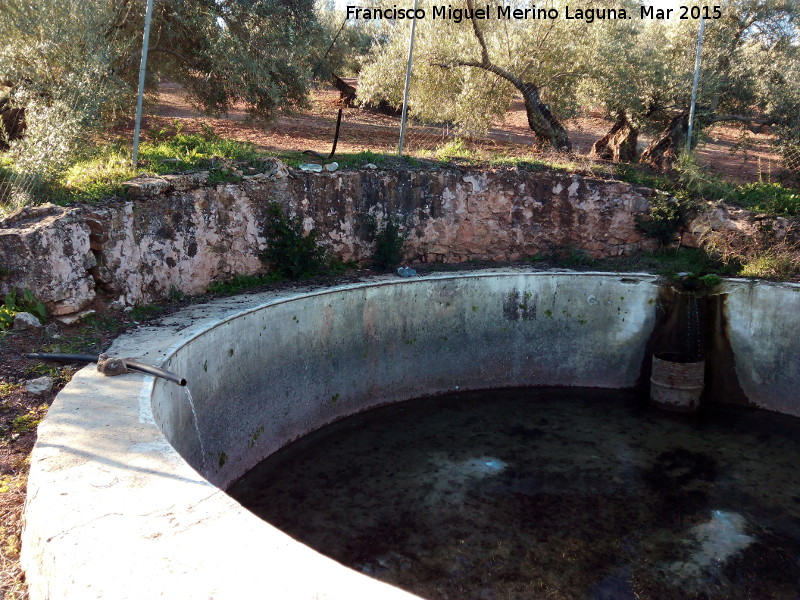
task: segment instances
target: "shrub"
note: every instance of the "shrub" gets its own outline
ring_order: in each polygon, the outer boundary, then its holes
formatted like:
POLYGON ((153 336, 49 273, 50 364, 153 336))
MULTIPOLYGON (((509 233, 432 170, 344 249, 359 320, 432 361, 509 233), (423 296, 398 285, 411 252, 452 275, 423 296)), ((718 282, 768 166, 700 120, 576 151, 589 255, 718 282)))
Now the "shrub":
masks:
POLYGON ((324 249, 318 244, 316 231, 312 230, 307 234, 303 233, 302 221, 296 217, 292 218, 286 215, 280 205, 272 202, 267 209, 267 216, 264 233, 267 240, 267 246, 261 257, 276 276, 294 279, 313 276, 324 270, 326 257, 324 249))
POLYGON ((379 226, 374 219, 370 220, 368 224, 374 233, 375 248, 373 256, 373 264, 377 269, 389 271, 398 266, 403 261, 403 247, 407 234, 401 231, 400 220, 390 215, 379 226))
POLYGON ((662 245, 667 245, 673 242, 680 227, 685 223, 688 200, 683 196, 672 197, 660 195, 651 200, 649 209, 646 217, 636 215, 636 225, 644 234, 657 240, 662 245))

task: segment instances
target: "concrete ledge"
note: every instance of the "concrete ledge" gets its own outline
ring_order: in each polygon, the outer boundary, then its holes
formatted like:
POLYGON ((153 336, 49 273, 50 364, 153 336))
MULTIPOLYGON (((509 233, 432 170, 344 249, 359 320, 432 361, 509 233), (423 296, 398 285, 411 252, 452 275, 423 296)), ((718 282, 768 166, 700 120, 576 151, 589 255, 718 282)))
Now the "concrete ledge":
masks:
MULTIPOLYGON (((334 288, 243 296, 194 307, 166 317, 160 327, 146 327, 118 339, 109 353, 163 366, 188 378, 194 401, 196 421, 184 389, 137 373, 108 379, 89 366, 78 373, 60 394, 41 426, 31 461, 23 557, 32 599, 268 598, 273 599, 397 599, 414 597, 337 564, 251 515, 221 490, 263 458, 293 440, 325 424, 376 405, 449 390, 524 385, 588 385, 627 388, 638 378, 646 341, 655 323, 657 280, 652 275, 505 271, 442 274, 405 281, 394 277, 334 288)), ((735 353, 755 342, 746 331, 763 332, 778 326, 791 335, 752 357, 739 376, 752 379, 769 369, 769 352, 781 351, 788 369, 764 396, 764 405, 797 414, 797 398, 774 396, 797 388, 798 313, 758 317, 742 328, 731 327, 735 353)), ((771 295, 742 281, 725 284, 738 315, 771 295)), ((779 286, 779 306, 796 306, 800 286, 779 286)))

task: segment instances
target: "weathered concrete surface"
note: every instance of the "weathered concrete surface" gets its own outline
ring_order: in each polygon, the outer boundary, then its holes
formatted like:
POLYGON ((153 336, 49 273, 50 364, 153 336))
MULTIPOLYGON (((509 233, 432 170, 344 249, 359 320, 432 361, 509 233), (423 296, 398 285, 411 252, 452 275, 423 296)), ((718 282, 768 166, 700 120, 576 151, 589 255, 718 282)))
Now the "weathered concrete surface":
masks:
POLYGON ((186 374, 196 399, 196 413, 203 440, 196 435, 194 418, 181 389, 157 381, 153 407, 155 418, 172 445, 210 480, 223 488, 281 446, 344 416, 382 404, 453 390, 542 385, 632 387, 639 376, 644 348, 655 321, 656 277, 522 272, 443 276, 341 289, 281 303, 224 322, 176 351, 167 362, 166 369, 186 374))
POLYGON ((757 282, 745 280, 727 280, 723 288, 727 295, 725 315, 739 383, 748 399, 756 406, 800 417, 800 284, 757 282))
MULTIPOLYGON (((32 455, 23 554, 32 600, 50 599, 255 598, 369 600, 411 598, 408 594, 340 566, 255 518, 214 486, 225 486, 261 459, 310 430, 372 406, 438 392, 519 385, 584 385, 626 387, 636 380, 655 318, 657 287, 655 277, 649 275, 506 271, 386 279, 329 289, 271 293, 231 298, 170 315, 160 327, 143 328, 116 341, 109 354, 135 357, 177 372, 188 379, 197 416, 196 421, 185 388, 136 374, 105 379, 91 366, 81 371, 59 395, 39 429, 39 439, 32 455)), ((754 404, 800 416, 799 286, 725 282, 731 338, 740 383, 754 404)))

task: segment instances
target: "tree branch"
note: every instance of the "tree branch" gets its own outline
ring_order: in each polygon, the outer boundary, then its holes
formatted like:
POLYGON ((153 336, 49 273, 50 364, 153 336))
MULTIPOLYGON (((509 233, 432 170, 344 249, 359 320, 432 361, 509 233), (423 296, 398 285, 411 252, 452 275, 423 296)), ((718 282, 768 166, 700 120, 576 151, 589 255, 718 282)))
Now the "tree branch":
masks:
POLYGON ((732 121, 750 124, 763 125, 767 126, 785 123, 788 119, 775 117, 766 119, 744 115, 718 115, 720 116, 711 117, 708 121, 708 125, 719 122, 730 122, 732 121))
MULTIPOLYGON (((481 53, 482 63, 487 66, 491 64, 486 43, 482 33, 477 23, 477 19, 470 19, 473 31, 478 41, 481 48, 481 53)), ((474 5, 473 0, 465 0, 469 11, 474 13, 474 5)))

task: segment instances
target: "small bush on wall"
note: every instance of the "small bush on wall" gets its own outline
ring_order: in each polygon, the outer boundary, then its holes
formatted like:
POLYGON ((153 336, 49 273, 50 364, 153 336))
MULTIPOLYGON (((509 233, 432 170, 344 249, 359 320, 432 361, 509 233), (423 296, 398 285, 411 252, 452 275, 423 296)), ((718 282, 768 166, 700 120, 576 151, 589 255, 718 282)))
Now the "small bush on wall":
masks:
POLYGON ((268 206, 264 234, 267 240, 267 246, 261 257, 273 273, 278 276, 293 279, 313 276, 325 270, 326 256, 325 251, 318 243, 316 231, 312 230, 307 234, 303 234, 303 227, 301 219, 297 217, 292 218, 285 214, 281 206, 276 203, 272 203, 268 206))
POLYGON ((377 269, 387 271, 392 270, 403 261, 403 247, 407 233, 401 230, 401 222, 397 217, 390 215, 379 225, 374 218, 369 220, 368 224, 374 235, 375 247, 373 257, 373 264, 377 269))

